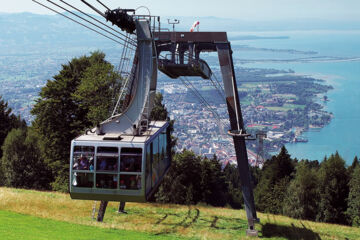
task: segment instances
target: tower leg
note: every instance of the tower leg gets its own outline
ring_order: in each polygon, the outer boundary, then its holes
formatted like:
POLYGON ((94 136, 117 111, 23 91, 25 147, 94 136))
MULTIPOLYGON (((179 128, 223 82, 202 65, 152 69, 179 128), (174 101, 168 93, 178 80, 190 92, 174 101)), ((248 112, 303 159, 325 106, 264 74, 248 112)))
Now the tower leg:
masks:
POLYGON ((125 203, 127 202, 120 202, 119 206, 118 213, 128 213, 124 210, 125 208, 125 203))
POLYGON ((107 206, 108 205, 108 201, 101 201, 98 213, 97 220, 98 222, 102 222, 104 217, 107 206))
POLYGON ((96 210, 96 206, 97 202, 95 200, 93 205, 92 212, 92 219, 96 218, 95 217, 96 210))
POLYGON ((246 133, 245 131, 238 92, 232 56, 232 52, 229 41, 224 43, 218 43, 216 44, 220 66, 223 80, 227 106, 230 120, 230 126, 232 131, 236 131, 240 134, 237 136, 233 136, 235 151, 237 160, 241 186, 244 200, 244 203, 248 221, 248 225, 247 236, 257 236, 257 232, 255 229, 255 224, 258 220, 256 212, 251 181, 251 176, 249 168, 248 159, 244 135, 240 135, 246 133))
POLYGON ((251 181, 251 175, 248 163, 247 151, 244 137, 233 137, 234 141, 235 150, 237 157, 238 169, 241 183, 242 193, 244 200, 245 209, 248 221, 248 228, 246 232, 248 236, 257 236, 258 232, 255 228, 255 222, 258 222, 257 215, 255 210, 255 206, 251 181))

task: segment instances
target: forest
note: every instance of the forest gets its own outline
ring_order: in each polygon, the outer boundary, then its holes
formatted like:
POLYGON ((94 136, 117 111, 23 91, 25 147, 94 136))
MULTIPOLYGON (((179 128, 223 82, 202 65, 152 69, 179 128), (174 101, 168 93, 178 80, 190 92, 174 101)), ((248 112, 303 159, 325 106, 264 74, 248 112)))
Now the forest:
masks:
MULTIPOLYGON (((22 118, 13 114, 7 102, 0 97, 0 186, 68 192, 70 141, 88 128, 107 118, 121 86, 121 78, 110 63, 105 60, 105 55, 100 52, 95 52, 90 55, 72 59, 42 88, 32 112, 36 119, 28 127, 22 118)), ((251 168, 255 200, 257 211, 285 215, 294 218, 356 226, 360 227, 360 170, 359 161, 356 156, 351 166, 346 166, 345 162, 337 152, 330 156, 324 158, 321 162, 295 159, 290 156, 284 146, 278 155, 273 156, 265 162, 261 169, 256 167, 251 168)), ((234 208, 244 208, 238 169, 233 164, 222 168, 215 155, 210 159, 198 156, 191 151, 185 149, 180 152, 173 152, 173 159, 171 168, 151 201, 162 203, 193 204, 204 204, 234 208)), ((153 120, 166 119, 168 114, 166 108, 162 103, 162 96, 158 93, 151 116, 153 120)), ((176 139, 172 138, 172 145, 176 145, 176 139)))

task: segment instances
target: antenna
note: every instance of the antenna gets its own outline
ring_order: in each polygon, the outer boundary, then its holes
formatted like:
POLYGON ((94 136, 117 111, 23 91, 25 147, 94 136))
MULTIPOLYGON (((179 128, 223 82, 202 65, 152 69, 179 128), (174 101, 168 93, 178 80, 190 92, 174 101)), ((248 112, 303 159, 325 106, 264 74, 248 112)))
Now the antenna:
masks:
POLYGON ((168 20, 168 24, 174 25, 173 26, 173 31, 175 31, 175 25, 180 23, 180 20, 176 19, 174 19, 171 23, 170 19, 166 19, 168 20))

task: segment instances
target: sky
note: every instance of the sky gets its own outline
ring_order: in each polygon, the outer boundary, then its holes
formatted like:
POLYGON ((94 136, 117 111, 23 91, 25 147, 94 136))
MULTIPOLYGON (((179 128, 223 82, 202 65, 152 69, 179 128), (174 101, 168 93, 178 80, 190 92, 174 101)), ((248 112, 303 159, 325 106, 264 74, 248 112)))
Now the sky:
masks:
MULTIPOLYGON (((351 21, 360 21, 360 0, 215 0, 182 0, 178 1, 170 0, 100 0, 110 8, 136 8, 140 6, 147 6, 150 10, 152 15, 169 16, 191 16, 195 17, 212 16, 223 18, 232 18, 249 21, 271 21, 286 20, 309 19, 336 20, 351 21)), ((31 0, 17 0, 13 1, 2 1, 0 8, 0 12, 14 13, 15 12, 29 12, 43 14, 51 14, 50 11, 38 5, 31 0)), ((81 10, 88 8, 78 0, 65 0, 76 6, 81 6, 81 10)), ((102 9, 96 0, 87 0, 88 2, 97 6, 102 9)), ((146 14, 147 10, 142 8, 136 13, 141 14, 146 14)), ((46 0, 36 0, 44 3, 46 0)), ((52 0, 56 3, 60 0, 52 0)))

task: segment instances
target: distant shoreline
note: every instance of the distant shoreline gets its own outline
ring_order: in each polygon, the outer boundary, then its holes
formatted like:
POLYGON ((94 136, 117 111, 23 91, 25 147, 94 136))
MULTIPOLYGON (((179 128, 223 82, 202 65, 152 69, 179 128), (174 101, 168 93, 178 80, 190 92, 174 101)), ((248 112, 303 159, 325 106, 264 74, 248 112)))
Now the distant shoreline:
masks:
POLYGON ((245 35, 243 36, 237 36, 229 37, 230 42, 231 41, 244 40, 263 40, 267 39, 271 40, 276 39, 288 39, 291 37, 287 36, 263 36, 249 35, 245 35))
POLYGON ((283 53, 294 54, 311 55, 315 55, 319 53, 315 51, 304 51, 292 49, 287 49, 263 48, 253 47, 246 45, 240 45, 234 44, 232 48, 234 49, 232 50, 247 51, 255 51, 266 52, 283 53))
POLYGON ((360 57, 347 58, 329 57, 312 57, 310 58, 306 58, 286 59, 237 59, 235 60, 235 64, 239 64, 258 63, 309 63, 324 62, 328 63, 335 62, 351 62, 360 61, 360 57))

